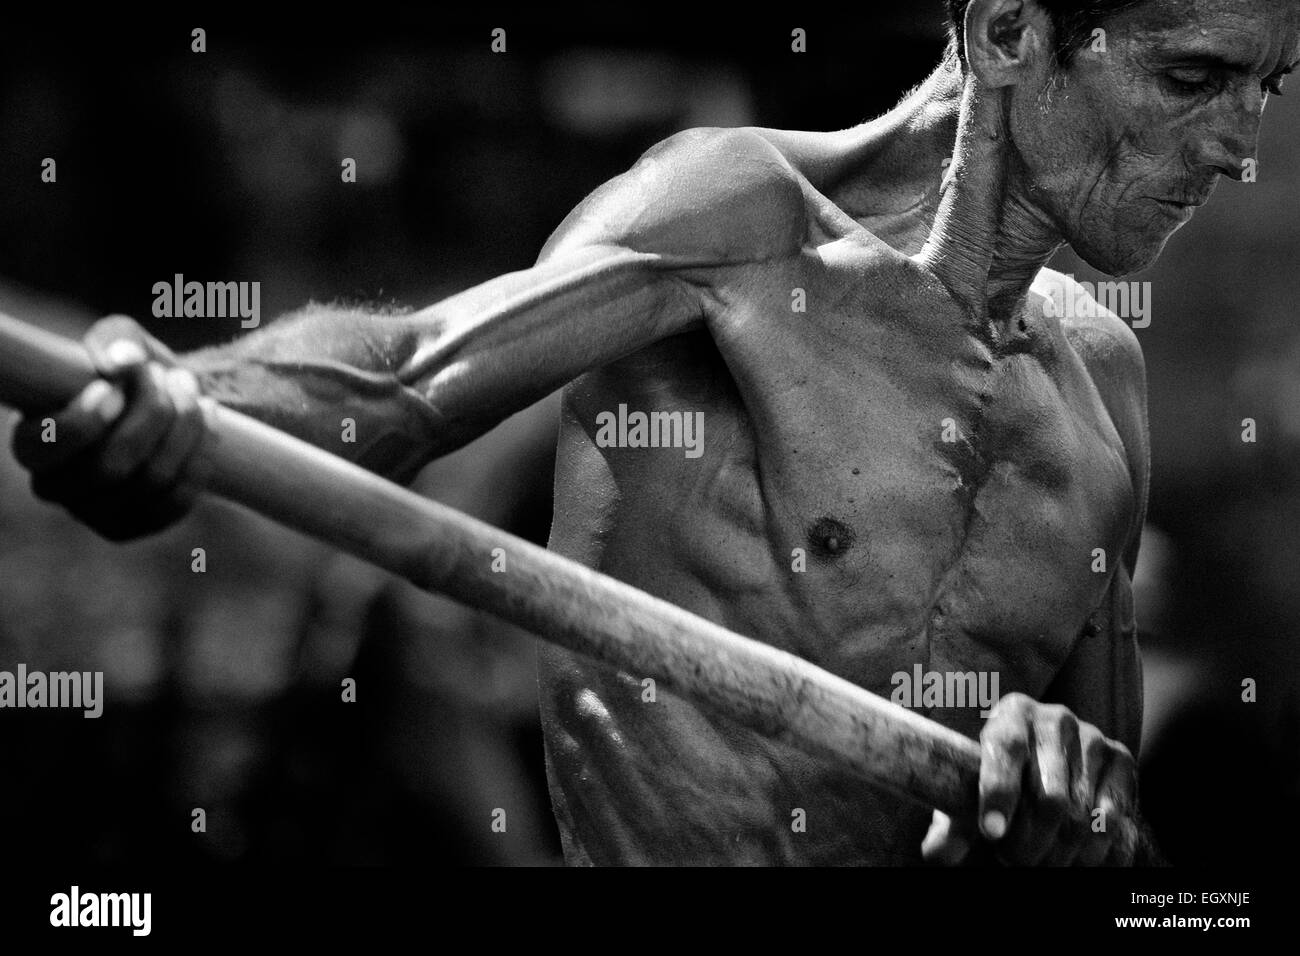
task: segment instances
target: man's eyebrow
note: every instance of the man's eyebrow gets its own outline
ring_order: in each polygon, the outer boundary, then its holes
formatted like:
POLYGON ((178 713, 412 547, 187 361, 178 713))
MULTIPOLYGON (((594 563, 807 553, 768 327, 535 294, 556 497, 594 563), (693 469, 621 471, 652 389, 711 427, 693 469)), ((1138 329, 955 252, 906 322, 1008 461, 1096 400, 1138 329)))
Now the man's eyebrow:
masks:
POLYGON ((1237 72, 1250 72, 1253 68, 1253 64, 1240 60, 1235 60, 1230 57, 1219 54, 1204 52, 1190 52, 1180 53, 1176 51, 1168 51, 1165 55, 1169 61, 1184 64, 1214 67, 1223 70, 1237 72))
MULTIPOLYGON (((1254 64, 1241 60, 1237 60, 1222 54, 1200 51, 1179 52, 1174 50, 1164 51, 1164 56, 1168 62, 1189 65, 1205 66, 1231 72, 1250 73, 1255 69, 1254 64)), ((1290 75, 1300 66, 1300 59, 1292 64, 1280 67, 1269 74, 1270 77, 1290 75)))

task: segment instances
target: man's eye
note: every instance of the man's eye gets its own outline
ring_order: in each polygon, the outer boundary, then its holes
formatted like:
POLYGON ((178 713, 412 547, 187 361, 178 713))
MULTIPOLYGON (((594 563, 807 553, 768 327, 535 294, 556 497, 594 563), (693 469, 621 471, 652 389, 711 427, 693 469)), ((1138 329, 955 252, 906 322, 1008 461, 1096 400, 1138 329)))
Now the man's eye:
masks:
POLYGON ((1183 68, 1171 70, 1166 73, 1166 79, 1175 90, 1186 93, 1201 93, 1211 91, 1216 85, 1214 78, 1210 70, 1206 69, 1183 68))

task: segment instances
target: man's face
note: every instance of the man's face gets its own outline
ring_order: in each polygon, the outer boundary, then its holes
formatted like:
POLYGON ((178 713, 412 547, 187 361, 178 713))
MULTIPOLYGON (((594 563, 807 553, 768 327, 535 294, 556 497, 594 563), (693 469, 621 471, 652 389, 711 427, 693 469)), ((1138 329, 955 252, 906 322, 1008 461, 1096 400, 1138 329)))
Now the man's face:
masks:
POLYGON ((1104 22, 1104 51, 1099 38, 1085 46, 1063 72, 1052 61, 1035 67, 1036 74, 1013 90, 1010 123, 1030 199, 1050 217, 1073 248, 1089 264, 1111 275, 1124 275, 1151 265, 1168 239, 1208 197, 1220 174, 1240 179, 1255 157, 1260 118, 1269 93, 1277 93, 1284 75, 1300 60, 1300 0, 1149 0, 1104 22))

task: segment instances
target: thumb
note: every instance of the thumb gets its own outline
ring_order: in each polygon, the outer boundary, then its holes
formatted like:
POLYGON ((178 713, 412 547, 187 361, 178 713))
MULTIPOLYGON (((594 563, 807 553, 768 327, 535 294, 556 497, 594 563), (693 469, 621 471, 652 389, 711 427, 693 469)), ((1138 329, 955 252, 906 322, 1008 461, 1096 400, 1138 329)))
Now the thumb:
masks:
POLYGON ((177 364, 176 357, 168 348, 148 334, 143 327, 129 317, 121 315, 111 315, 95 323, 87 332, 83 341, 97 369, 106 377, 117 377, 134 368, 141 366, 148 361, 157 361, 170 367, 177 364))
POLYGON ((934 810, 930 827, 922 843, 921 851, 923 859, 928 863, 950 866, 956 866, 963 862, 971 850, 971 841, 967 835, 963 833, 950 817, 939 810, 934 810))

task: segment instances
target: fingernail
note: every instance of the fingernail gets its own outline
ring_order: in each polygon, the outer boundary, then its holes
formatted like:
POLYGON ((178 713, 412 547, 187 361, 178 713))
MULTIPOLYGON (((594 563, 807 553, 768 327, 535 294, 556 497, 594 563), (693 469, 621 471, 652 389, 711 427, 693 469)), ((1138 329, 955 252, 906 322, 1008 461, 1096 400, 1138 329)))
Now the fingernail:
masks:
POLYGON ((190 370, 179 367, 173 367, 166 370, 167 381, 170 387, 180 389, 193 394, 198 394, 199 390, 197 378, 190 370))
POLYGON ((996 840, 1002 837, 1006 830, 1006 818, 1002 813, 994 811, 986 814, 983 818, 982 825, 985 835, 990 839, 996 840))
POLYGON ((84 389, 79 397, 78 402, 80 409, 87 413, 95 411, 103 400, 108 392, 112 391, 112 386, 106 381, 102 379, 96 379, 84 389))
POLYGON ((119 390, 110 386, 108 394, 98 402, 97 411, 101 418, 107 423, 114 421, 123 410, 125 403, 124 394, 119 390))
POLYGON ((128 339, 119 339, 109 344, 105 352, 106 357, 112 365, 120 368, 141 363, 147 358, 146 354, 142 347, 136 342, 128 339))

